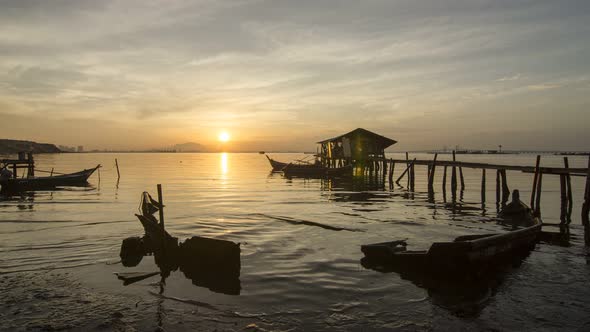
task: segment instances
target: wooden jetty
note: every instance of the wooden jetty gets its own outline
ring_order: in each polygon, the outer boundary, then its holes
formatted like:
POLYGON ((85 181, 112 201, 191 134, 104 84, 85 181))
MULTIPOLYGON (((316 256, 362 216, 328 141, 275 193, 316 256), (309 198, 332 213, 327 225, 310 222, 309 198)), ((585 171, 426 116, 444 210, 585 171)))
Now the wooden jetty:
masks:
POLYGON ((451 168, 451 193, 454 202, 458 189, 462 193, 465 189, 465 183, 462 168, 481 169, 481 200, 484 205, 486 201, 486 171, 496 171, 496 205, 499 211, 506 203, 510 196, 507 171, 517 171, 534 174, 530 200, 530 206, 536 216, 541 216, 541 200, 543 177, 552 175, 560 177, 561 207, 561 225, 569 225, 571 222, 573 199, 571 176, 586 177, 586 184, 583 196, 584 200, 582 207, 581 219, 586 231, 585 235, 586 243, 590 244, 590 222, 589 218, 590 208, 590 156, 587 168, 575 168, 569 167, 568 157, 564 157, 564 167, 547 167, 541 166, 541 156, 538 155, 534 166, 511 165, 457 161, 454 152, 451 160, 438 160, 438 154, 431 160, 410 159, 407 152, 405 159, 383 158, 374 161, 382 164, 383 178, 388 178, 391 189, 395 185, 402 186, 402 178, 407 177, 406 186, 411 193, 415 191, 415 166, 427 166, 426 179, 428 195, 434 195, 435 172, 437 167, 442 167, 442 194, 446 201, 448 167, 451 168), (394 180, 395 164, 403 164, 403 172, 394 180), (386 177, 387 169, 389 173, 386 177))

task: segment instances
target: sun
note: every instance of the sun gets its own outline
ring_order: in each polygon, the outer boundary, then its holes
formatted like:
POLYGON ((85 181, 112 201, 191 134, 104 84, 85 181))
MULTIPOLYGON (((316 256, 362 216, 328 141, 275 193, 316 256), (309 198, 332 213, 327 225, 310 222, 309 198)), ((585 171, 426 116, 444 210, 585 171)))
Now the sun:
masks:
POLYGON ((221 131, 218 136, 218 140, 221 142, 228 142, 230 139, 230 134, 228 132, 224 131, 221 131))

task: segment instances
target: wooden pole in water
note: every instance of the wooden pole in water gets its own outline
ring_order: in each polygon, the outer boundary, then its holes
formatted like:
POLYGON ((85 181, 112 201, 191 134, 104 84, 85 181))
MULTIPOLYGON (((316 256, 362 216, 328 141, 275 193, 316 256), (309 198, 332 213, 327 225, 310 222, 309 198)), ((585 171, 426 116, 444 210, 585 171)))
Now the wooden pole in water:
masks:
MULTIPOLYGON (((452 166, 451 173, 451 188, 453 196, 456 196, 457 182, 456 166, 452 166)), ((453 161, 456 161, 455 151, 453 149, 452 155, 453 161)))
POLYGON ((443 174, 442 187, 443 193, 446 193, 446 188, 447 172, 447 166, 444 166, 443 174))
POLYGON ((535 210, 535 206, 534 206, 536 194, 538 177, 539 173, 540 160, 541 156, 537 155, 536 161, 535 172, 533 181, 533 185, 531 193, 530 206, 533 211, 535 210))
POLYGON ((496 204, 499 204, 500 202, 501 181, 500 178, 500 170, 497 170, 496 173, 496 204))
POLYGON ((573 199, 571 183, 571 177, 569 173, 569 164, 568 157, 564 157, 564 165, 568 172, 565 176, 567 192, 567 209, 566 216, 567 224, 571 224, 571 218, 573 206, 573 199))
POLYGON ((464 191, 465 189, 465 185, 464 178, 462 170, 462 167, 459 167, 459 174, 461 187, 461 191, 464 191))
POLYGON ((481 200, 485 205, 486 195, 486 168, 482 169, 482 174, 481 191, 481 200))
POLYGON ((118 182, 120 178, 120 173, 118 163, 118 161, 116 157, 115 160, 116 168, 118 176, 118 182))
POLYGON ((588 162, 588 166, 586 178, 586 182, 584 196, 584 202, 582 206, 582 222, 584 226, 585 230, 585 241, 586 245, 590 245, 590 222, 589 218, 590 206, 590 156, 589 154, 588 162))
POLYGON ((163 201, 162 188, 161 184, 157 184, 157 190, 159 206, 159 212, 160 224, 162 228, 162 230, 165 230, 164 217, 163 206, 164 208, 163 201))
POLYGON ((542 181, 543 173, 541 172, 539 172, 538 178, 538 182, 536 191, 535 210, 535 215, 541 217, 540 204, 542 189, 542 181))
MULTIPOLYGON (((404 171, 398 178, 396 181, 396 182, 399 186, 399 182, 403 177, 406 173, 408 173, 413 164, 413 162, 416 160, 415 158, 414 161, 410 162, 407 167, 404 171)), ((409 173, 408 176, 409 178, 409 173)))
POLYGON ((50 177, 52 177, 54 170, 54 168, 52 168, 50 173, 50 177))
POLYGON ((389 180, 390 184, 393 184, 393 177, 395 165, 395 161, 394 163, 392 159, 391 162, 389 163, 391 163, 389 171, 389 180))
POLYGON ((510 195, 510 191, 507 182, 506 170, 505 169, 501 169, 500 172, 502 183, 502 203, 505 204, 508 200, 510 195))
MULTIPOLYGON (((405 154, 407 166, 409 167, 410 166, 409 159, 409 154, 407 151, 405 154)), ((411 181, 410 177, 410 173, 408 174, 407 183, 407 188, 411 187, 410 186, 410 181, 411 181)))
POLYGON ((434 192, 433 182, 434 182, 435 171, 437 158, 438 154, 436 152, 435 154, 432 165, 430 168, 430 170, 428 180, 428 191, 432 193, 434 192))
POLYGON ((567 207, 567 189, 566 178, 565 174, 560 174, 560 193, 561 201, 560 218, 561 224, 565 224, 566 223, 567 207))
POLYGON ((411 177, 410 187, 411 191, 414 191, 415 189, 415 167, 414 163, 412 163, 410 171, 410 179, 411 177))

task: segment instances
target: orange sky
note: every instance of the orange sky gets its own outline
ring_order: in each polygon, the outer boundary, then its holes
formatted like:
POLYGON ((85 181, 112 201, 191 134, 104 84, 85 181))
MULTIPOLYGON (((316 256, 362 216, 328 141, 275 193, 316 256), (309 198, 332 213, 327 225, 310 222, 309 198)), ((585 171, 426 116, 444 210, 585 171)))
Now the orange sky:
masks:
POLYGON ((406 151, 459 145, 468 148, 496 148, 500 143, 507 149, 587 150, 590 96, 590 9, 588 1, 537 2, 443 0, 434 2, 395 1, 345 2, 337 7, 321 1, 307 2, 205 0, 168 2, 146 1, 1 2, 0 9, 0 138, 24 139, 67 145, 83 145, 88 149, 139 149, 162 148, 191 141, 215 148, 220 130, 231 132, 231 150, 314 150, 318 140, 362 127, 400 141, 394 148, 406 151))

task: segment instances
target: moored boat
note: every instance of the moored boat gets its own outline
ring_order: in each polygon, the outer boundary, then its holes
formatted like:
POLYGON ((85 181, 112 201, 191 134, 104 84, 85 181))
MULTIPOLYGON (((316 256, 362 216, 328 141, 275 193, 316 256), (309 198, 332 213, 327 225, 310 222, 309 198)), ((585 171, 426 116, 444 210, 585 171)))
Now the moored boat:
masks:
POLYGON ((10 191, 12 192, 17 191, 30 190, 49 189, 61 186, 67 186, 86 185, 88 178, 102 165, 97 165, 96 167, 69 174, 62 174, 53 176, 39 177, 11 178, 5 178, 0 181, 0 185, 2 186, 1 191, 4 192, 10 191))
POLYGON ((288 163, 280 162, 275 160, 271 158, 267 155, 265 155, 267 158, 271 166, 273 171, 281 171, 284 167, 288 165, 288 163))

